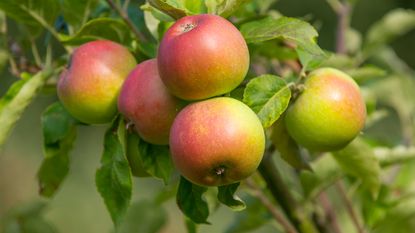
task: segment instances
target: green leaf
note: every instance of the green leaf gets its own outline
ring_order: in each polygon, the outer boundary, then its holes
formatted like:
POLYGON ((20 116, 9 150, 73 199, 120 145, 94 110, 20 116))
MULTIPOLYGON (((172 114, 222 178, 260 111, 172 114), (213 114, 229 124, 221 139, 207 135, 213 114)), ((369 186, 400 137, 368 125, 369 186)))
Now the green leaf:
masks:
POLYGON ((54 0, 0 0, 0 10, 4 11, 9 17, 15 20, 28 26, 32 29, 32 32, 37 34, 42 26, 46 28, 53 28, 52 26, 59 12, 59 5, 58 1, 54 0))
POLYGON ((381 20, 376 23, 369 29, 367 39, 365 45, 364 52, 369 53, 377 52, 376 51, 378 47, 391 42, 391 41, 415 28, 415 11, 408 9, 394 9, 385 15, 381 20))
POLYGON ((162 12, 177 20, 178 19, 188 15, 191 15, 191 11, 187 10, 185 6, 181 1, 177 0, 148 0, 149 4, 157 9, 162 12))
POLYGON ((190 219, 186 217, 184 217, 185 224, 187 232, 188 233, 197 233, 198 231, 198 225, 196 224, 190 219))
POLYGON ((162 179, 165 184, 168 184, 171 175, 174 168, 171 158, 169 148, 170 147, 166 146, 156 145, 150 144, 142 140, 140 140, 138 144, 139 154, 142 166, 146 172, 154 177, 162 179))
POLYGON ((96 173, 96 184, 99 192, 104 200, 116 228, 119 227, 127 211, 131 199, 132 189, 132 185, 131 174, 127 158, 118 134, 120 128, 125 126, 121 118, 117 118, 105 134, 104 149, 103 155, 101 161, 101 166, 96 173))
POLYGON ((367 65, 362 67, 360 67, 346 72, 354 79, 360 84, 373 80, 375 80, 385 76, 386 75, 386 71, 385 70, 375 66, 371 65, 367 65))
POLYGON ((247 23, 242 25, 240 30, 244 37, 247 43, 256 43, 274 39, 281 39, 290 41, 295 43, 299 48, 305 52, 317 57, 325 56, 324 52, 320 48, 315 41, 315 40, 318 35, 317 31, 308 23, 304 21, 294 18, 285 17, 281 17, 276 19, 268 17, 268 18, 263 19, 247 23))
POLYGON ((200 14, 207 13, 206 5, 205 4, 205 0, 182 0, 185 7, 193 14, 200 14))
POLYGON ((244 4, 251 0, 207 0, 205 2, 209 14, 214 14, 219 15, 226 18, 230 16, 244 4))
POLYGON ((300 174, 300 178, 301 184, 303 188, 305 196, 308 200, 313 200, 316 196, 320 192, 331 185, 340 178, 344 175, 344 174, 335 159, 330 154, 326 153, 310 163, 312 169, 311 171, 307 170, 302 170, 300 174))
POLYGON ((321 53, 317 54, 310 53, 306 51, 302 48, 301 47, 297 47, 295 50, 297 54, 301 64, 304 68, 303 69, 304 71, 308 71, 313 70, 317 68, 327 59, 327 55, 325 53, 321 53))
POLYGON ((383 148, 385 147, 374 148, 374 153, 377 158, 379 161, 381 166, 383 167, 392 166, 390 165, 404 164, 410 161, 411 161, 415 160, 415 147, 411 147, 397 146, 398 147, 390 148, 383 148))
POLYGON ((346 51, 350 54, 354 54, 358 53, 361 49, 362 41, 362 36, 360 32, 352 28, 348 28, 345 34, 345 43, 346 51))
POLYGON ((240 211, 245 209, 246 207, 245 203, 237 196, 235 194, 240 184, 240 182, 232 184, 223 186, 219 186, 218 189, 218 194, 217 196, 219 201, 224 204, 231 208, 232 210, 236 211, 240 211))
POLYGON ((79 28, 88 18, 92 10, 96 7, 99 2, 98 0, 61 0, 61 11, 65 20, 67 23, 75 28, 79 28))
POLYGON ((263 75, 253 79, 248 83, 244 92, 243 101, 256 112, 264 128, 267 128, 273 124, 287 108, 291 97, 291 92, 289 87, 284 80, 277 76, 271 75, 263 75))
POLYGON ((53 104, 46 109, 42 116, 43 140, 44 141, 43 146, 45 157, 37 174, 40 189, 40 193, 42 196, 49 197, 53 196, 68 173, 69 169, 69 152, 71 149, 76 136, 76 121, 69 113, 65 111, 64 107, 59 102, 53 104))
POLYGON ((297 169, 311 169, 311 168, 307 161, 303 157, 297 144, 291 137, 288 133, 286 129, 283 116, 274 123, 272 130, 270 138, 273 144, 283 159, 289 164, 293 167, 297 169))
POLYGON ((46 83, 51 74, 50 68, 39 72, 28 80, 21 80, 15 83, 0 101, 0 149, 16 122, 21 116, 26 108, 31 102, 33 98, 37 95, 42 86, 46 83))
MULTIPOLYGON (((9 54, 4 48, 3 50, 2 46, 0 42, 0 72, 2 72, 4 67, 6 67, 7 63, 9 59, 9 54)), ((0 27, 2 26, 0 20, 0 27)), ((1 21, 1 17, 0 19, 1 21)), ((0 41, 1 43, 1 39, 0 41)))
POLYGON ((0 225, 0 231, 4 233, 56 233, 57 231, 49 222, 44 219, 43 214, 46 208, 46 203, 38 201, 37 202, 33 202, 21 204, 11 209, 2 219, 2 225, 0 225))
POLYGON ((202 199, 202 195, 207 191, 207 187, 202 187, 192 183, 183 177, 181 177, 177 193, 176 200, 178 206, 185 215, 194 222, 200 224, 211 224, 207 220, 209 214, 209 210, 207 202, 202 199))
POLYGON ((134 133, 127 133, 127 147, 126 145, 127 158, 129 162, 132 174, 135 176, 140 177, 146 177, 151 176, 145 170, 144 166, 143 168, 143 163, 140 155, 140 151, 138 147, 139 143, 140 143, 140 139, 138 135, 134 133))
POLYGON ((271 219, 271 216, 264 206, 259 200, 254 198, 248 195, 245 199, 247 203, 247 207, 245 211, 238 212, 234 214, 234 219, 230 225, 225 232, 228 233, 235 233, 250 232, 262 226, 271 219))
POLYGON ((351 142, 351 143, 341 150, 332 153, 334 157, 344 172, 354 176, 362 180, 363 186, 371 193, 373 197, 376 197, 380 187, 380 167, 379 162, 373 152, 372 148, 359 138, 357 138, 351 142))
POLYGON ((162 206, 148 200, 142 200, 132 204, 129 208, 127 214, 123 223, 120 228, 119 233, 131 233, 135 232, 144 233, 155 233, 159 232, 165 226, 167 222, 167 213, 162 207, 162 206))
POLYGON ((79 31, 70 37, 61 35, 61 40, 63 44, 70 45, 80 45, 89 41, 101 39, 105 39, 120 43, 126 45, 130 45, 133 40, 130 30, 126 24, 122 21, 110 18, 97 18, 89 21, 85 24, 82 27, 79 31))

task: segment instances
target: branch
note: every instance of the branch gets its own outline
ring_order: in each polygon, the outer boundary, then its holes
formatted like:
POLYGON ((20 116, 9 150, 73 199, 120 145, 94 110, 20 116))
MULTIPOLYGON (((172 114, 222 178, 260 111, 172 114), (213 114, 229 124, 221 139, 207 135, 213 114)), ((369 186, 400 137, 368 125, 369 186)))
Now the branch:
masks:
POLYGON ((253 195, 261 201, 261 202, 268 210, 272 215, 277 222, 281 224, 281 225, 287 233, 298 233, 298 232, 295 228, 285 217, 273 204, 267 197, 263 192, 254 182, 251 178, 246 179, 246 184, 251 190, 253 195))
POLYGON ((336 52, 339 54, 344 54, 348 51, 346 51, 346 46, 345 42, 346 38, 346 33, 349 26, 349 18, 351 10, 350 5, 346 2, 342 2, 344 3, 339 3, 339 4, 335 11, 337 15, 338 20, 336 36, 336 52))
POLYGON ((289 190, 290 190, 285 184, 277 168, 272 160, 272 155, 274 151, 275 147, 271 146, 266 152, 262 161, 259 167, 259 171, 261 175, 264 179, 266 183, 274 198, 282 208, 286 215, 296 228, 298 232, 307 233, 313 233, 318 232, 315 226, 305 214, 304 210, 301 207, 293 197, 289 190))
POLYGON ((341 231, 338 223, 337 218, 335 211, 334 211, 326 192, 321 192, 319 196, 319 199, 326 216, 325 217, 325 222, 326 222, 330 225, 333 232, 334 233, 341 233, 341 231))
POLYGON ((112 9, 113 9, 120 15, 123 20, 132 31, 138 40, 142 42, 148 42, 148 40, 145 35, 140 32, 135 26, 134 24, 128 16, 127 12, 121 8, 121 7, 116 4, 115 4, 113 0, 106 0, 106 1, 112 9))
POLYGON ((347 211, 352 220, 352 221, 356 228, 358 232, 359 233, 366 233, 366 232, 363 225, 360 224, 357 214, 354 208, 351 200, 346 193, 345 187, 344 186, 343 181, 339 180, 335 185, 347 209, 347 211))

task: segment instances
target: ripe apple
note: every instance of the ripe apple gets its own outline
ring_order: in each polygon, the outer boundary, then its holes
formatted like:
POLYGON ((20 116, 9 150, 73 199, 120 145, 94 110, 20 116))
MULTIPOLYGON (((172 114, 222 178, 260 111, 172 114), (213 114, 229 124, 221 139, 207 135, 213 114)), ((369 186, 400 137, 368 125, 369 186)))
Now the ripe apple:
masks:
POLYGON ((123 46, 114 42, 103 40, 99 40, 86 43, 77 48, 72 55, 69 67, 63 71, 58 82, 57 91, 59 98, 69 113, 82 122, 90 124, 100 124, 110 122, 115 116, 117 112, 117 98, 123 82, 130 72, 136 65, 136 61, 133 55, 123 46))
POLYGON ((304 84, 305 90, 301 93, 296 101, 291 105, 287 111, 285 119, 288 132, 294 139, 299 144, 313 151, 331 151, 340 149, 345 146, 357 136, 364 126, 366 115, 366 108, 359 87, 351 77, 341 71, 331 68, 321 68, 309 74, 304 84))
POLYGON ((155 144, 168 144, 169 140, 169 134, 171 126, 178 112, 182 106, 182 101, 170 94, 164 85, 159 76, 156 59, 151 59, 138 64, 128 76, 123 85, 118 100, 118 109, 126 118, 134 124, 134 128, 143 140, 155 144))
POLYGON ((251 175, 258 167, 263 155, 265 146, 265 140, 264 131, 258 118, 254 112, 247 106, 241 102, 235 99, 227 97, 218 97, 187 105, 177 116, 170 131, 170 148, 173 161, 176 167, 183 176, 194 183, 205 186, 219 186, 237 182, 251 175))
POLYGON ((187 100, 198 100, 220 95, 229 92, 238 86, 243 80, 249 68, 249 53, 247 45, 241 34, 235 26, 225 19, 219 16, 206 14, 201 15, 187 16, 180 19, 167 30, 160 44, 158 54, 158 65, 161 78, 171 93, 180 98, 187 100))

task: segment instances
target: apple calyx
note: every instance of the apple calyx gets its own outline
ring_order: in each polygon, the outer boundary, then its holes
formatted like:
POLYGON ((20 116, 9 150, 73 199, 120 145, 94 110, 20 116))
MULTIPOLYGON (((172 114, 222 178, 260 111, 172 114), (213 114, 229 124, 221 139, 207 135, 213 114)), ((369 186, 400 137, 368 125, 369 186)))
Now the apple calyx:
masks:
POLYGON ((224 166, 220 166, 214 169, 215 176, 216 175, 221 177, 224 176, 226 169, 226 167, 224 166))

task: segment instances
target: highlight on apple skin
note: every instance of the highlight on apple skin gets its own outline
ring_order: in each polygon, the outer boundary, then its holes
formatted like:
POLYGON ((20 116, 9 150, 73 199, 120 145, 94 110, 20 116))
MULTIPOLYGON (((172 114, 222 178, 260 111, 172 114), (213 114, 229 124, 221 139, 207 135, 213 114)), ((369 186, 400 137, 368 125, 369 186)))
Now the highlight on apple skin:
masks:
POLYGON ((331 151, 340 149, 345 146, 357 136, 364 126, 366 115, 366 110, 365 103, 360 91, 359 87, 353 79, 342 71, 331 68, 320 68, 309 74, 304 84, 305 89, 286 112, 285 120, 288 132, 294 139, 299 144, 313 151, 331 151))
POLYGON ((134 128, 143 140, 154 144, 167 145, 169 141, 169 134, 171 126, 177 114, 183 105, 184 102, 170 94, 164 85, 159 76, 156 59, 151 59, 138 64, 128 76, 123 85, 118 100, 118 109, 126 118, 134 124, 134 128))
POLYGON ((63 71, 60 76, 57 87, 57 93, 60 100, 71 115, 83 123, 92 124, 101 124, 110 122, 117 113, 117 98, 123 82, 130 72, 136 66, 136 61, 134 57, 128 49, 117 43, 105 40, 98 40, 83 44, 74 51, 68 68, 63 71))
POLYGON ((170 132, 170 148, 173 161, 176 167, 182 175, 192 182, 204 186, 219 186, 234 183, 246 178, 252 174, 257 168, 263 156, 265 145, 265 136, 261 123, 255 113, 247 106, 243 103, 235 99, 227 97, 218 97, 190 104, 186 107, 177 115, 170 132))
POLYGON ((249 53, 247 45, 242 35, 234 25, 225 19, 219 16, 206 14, 201 15, 187 16, 180 19, 167 30, 160 44, 158 54, 158 65, 161 78, 171 93, 182 99, 189 100, 200 100, 227 93, 237 87, 243 80, 249 68, 249 53))

